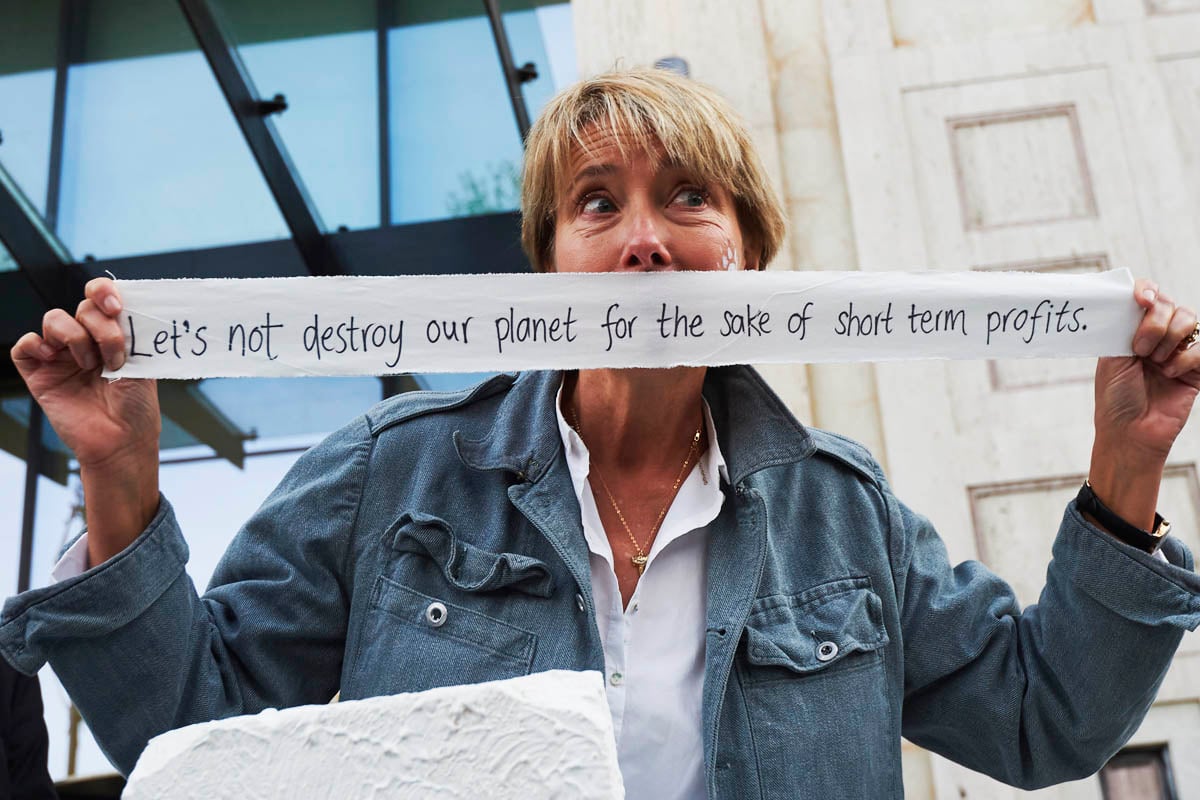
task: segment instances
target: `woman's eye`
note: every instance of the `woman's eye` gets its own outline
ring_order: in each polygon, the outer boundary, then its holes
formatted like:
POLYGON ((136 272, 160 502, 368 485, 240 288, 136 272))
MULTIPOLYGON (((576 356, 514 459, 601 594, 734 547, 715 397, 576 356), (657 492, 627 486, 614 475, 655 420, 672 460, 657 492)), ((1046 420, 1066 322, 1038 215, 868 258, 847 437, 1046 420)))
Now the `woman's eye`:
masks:
POLYGON ((674 205, 680 205, 685 207, 698 208, 703 207, 707 202, 707 193, 700 189, 696 188, 686 188, 679 191, 671 203, 674 205))
POLYGON ((582 204, 582 209, 584 213, 607 213, 615 210, 615 207, 607 197, 599 196, 594 196, 585 199, 582 204))

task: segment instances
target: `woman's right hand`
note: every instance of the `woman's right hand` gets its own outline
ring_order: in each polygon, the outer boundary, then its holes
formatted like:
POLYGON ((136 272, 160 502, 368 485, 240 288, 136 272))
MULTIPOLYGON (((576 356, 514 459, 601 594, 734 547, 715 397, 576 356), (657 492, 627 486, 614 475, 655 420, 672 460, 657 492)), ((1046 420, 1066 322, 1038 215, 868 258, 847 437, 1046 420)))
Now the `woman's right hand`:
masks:
POLYGON ((116 370, 125 362, 125 343, 119 320, 122 304, 115 282, 108 278, 90 280, 74 317, 59 308, 46 313, 41 334, 30 332, 20 338, 10 353, 16 368, 53 427, 78 460, 84 486, 89 532, 89 552, 93 564, 123 549, 152 519, 158 504, 158 443, 161 426, 155 381, 135 379, 109 380, 101 377, 102 365, 116 370))

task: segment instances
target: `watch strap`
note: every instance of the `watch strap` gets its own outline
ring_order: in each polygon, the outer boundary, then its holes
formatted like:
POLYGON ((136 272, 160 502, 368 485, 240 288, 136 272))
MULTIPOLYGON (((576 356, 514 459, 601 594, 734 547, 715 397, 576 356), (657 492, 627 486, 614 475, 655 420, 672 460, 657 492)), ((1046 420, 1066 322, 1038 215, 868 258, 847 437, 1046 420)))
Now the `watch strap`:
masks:
POLYGON ((1103 504, 1095 494, 1089 482, 1085 481, 1076 497, 1076 503, 1079 510, 1090 515, 1113 536, 1125 543, 1152 554, 1157 550, 1170 528, 1170 524, 1159 514, 1155 514, 1155 527, 1153 532, 1148 532, 1129 523, 1103 504))

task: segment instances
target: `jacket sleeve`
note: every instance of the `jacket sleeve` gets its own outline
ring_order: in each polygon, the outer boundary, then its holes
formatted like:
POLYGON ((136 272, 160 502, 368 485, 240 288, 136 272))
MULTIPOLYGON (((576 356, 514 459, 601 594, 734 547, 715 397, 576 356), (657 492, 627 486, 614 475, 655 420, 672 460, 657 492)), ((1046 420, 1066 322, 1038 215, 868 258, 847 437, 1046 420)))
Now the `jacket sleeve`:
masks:
POLYGON ((1030 789, 1093 775, 1133 734, 1152 703, 1185 629, 1194 630, 1200 622, 1200 582, 1186 546, 1172 538, 1163 542, 1167 563, 1122 543, 1086 522, 1071 502, 1065 511, 1039 602, 1021 611, 1009 585, 976 561, 950 567, 944 545, 928 521, 888 496, 892 515, 893 547, 905 661, 904 735, 917 744, 1011 785, 1030 789))
POLYGON ((0 617, 0 653, 18 669, 30 675, 48 661, 76 704, 106 755, 121 772, 128 775, 150 737, 183 725, 289 705, 327 702, 338 689, 349 606, 346 563, 372 440, 361 418, 302 456, 234 540, 218 566, 206 595, 199 597, 185 569, 188 551, 171 507, 165 498, 147 529, 123 552, 75 577, 9 598, 0 617))

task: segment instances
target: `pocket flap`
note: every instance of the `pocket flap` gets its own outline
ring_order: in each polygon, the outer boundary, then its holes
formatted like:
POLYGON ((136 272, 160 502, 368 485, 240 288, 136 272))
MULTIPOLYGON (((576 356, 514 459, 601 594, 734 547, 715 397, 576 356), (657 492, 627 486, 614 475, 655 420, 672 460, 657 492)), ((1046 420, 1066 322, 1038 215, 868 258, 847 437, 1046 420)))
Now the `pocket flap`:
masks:
POLYGON ((435 516, 414 511, 405 513, 387 530, 394 550, 425 555, 435 562, 451 585, 468 592, 482 592, 511 589, 540 597, 551 597, 554 590, 554 579, 545 563, 537 559, 517 553, 494 553, 458 539, 447 522, 435 516))
POLYGON ((747 624, 747 657, 752 664, 784 667, 798 673, 806 673, 832 666, 852 654, 874 651, 886 645, 889 640, 883 621, 881 599, 871 590, 869 578, 849 578, 827 583, 795 595, 777 595, 756 600, 747 624))

